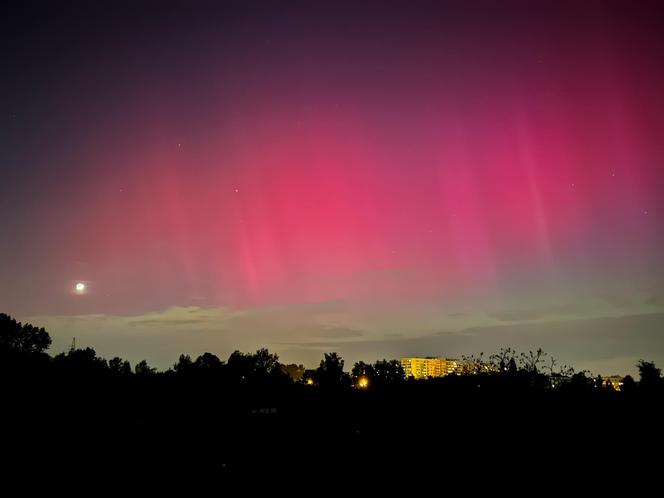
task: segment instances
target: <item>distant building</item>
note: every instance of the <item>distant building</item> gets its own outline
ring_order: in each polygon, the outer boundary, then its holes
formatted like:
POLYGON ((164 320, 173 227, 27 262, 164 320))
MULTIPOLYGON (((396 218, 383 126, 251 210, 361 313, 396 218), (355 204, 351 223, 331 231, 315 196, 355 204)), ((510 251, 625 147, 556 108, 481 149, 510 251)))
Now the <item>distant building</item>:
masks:
POLYGON ((404 370, 406 378, 412 377, 416 379, 424 379, 432 377, 442 377, 454 373, 461 373, 463 370, 463 361, 456 359, 450 359, 439 357, 413 357, 411 358, 401 358, 400 362, 404 370))
POLYGON ((449 359, 449 358, 445 360, 446 362, 446 374, 459 374, 463 373, 467 363, 462 360, 456 359, 449 359))
POLYGON ((400 361, 406 378, 412 377, 416 379, 424 379, 434 377, 441 377, 452 374, 463 375, 472 375, 480 373, 488 373, 497 372, 497 368, 493 364, 481 362, 473 359, 463 359, 436 357, 413 357, 411 358, 401 358, 400 361))
POLYGON ((608 387, 610 385, 614 390, 619 391, 621 390, 623 377, 619 375, 614 375, 605 377, 601 380, 604 387, 608 387))

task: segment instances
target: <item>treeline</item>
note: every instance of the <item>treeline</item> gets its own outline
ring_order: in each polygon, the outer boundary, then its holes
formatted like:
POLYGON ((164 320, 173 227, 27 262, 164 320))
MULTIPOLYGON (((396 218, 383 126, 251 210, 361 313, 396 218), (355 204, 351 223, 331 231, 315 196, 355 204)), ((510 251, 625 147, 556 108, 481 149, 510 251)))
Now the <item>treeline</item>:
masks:
POLYGON ((461 387, 473 385, 472 389, 517 389, 533 391, 620 391, 624 393, 644 392, 649 393, 664 392, 664 380, 658 367, 652 362, 641 360, 637 365, 640 376, 638 383, 629 374, 618 382, 593 375, 586 371, 577 372, 567 365, 558 366, 557 361, 541 350, 519 353, 510 348, 505 348, 487 358, 483 355, 463 357, 456 371, 443 377, 420 380, 407 377, 399 360, 379 360, 374 363, 356 362, 348 373, 344 369, 344 359, 335 352, 325 353, 317 369, 307 369, 302 365, 280 363, 277 355, 264 348, 253 353, 233 352, 225 361, 208 351, 194 359, 183 353, 174 365, 165 371, 158 371, 143 360, 133 366, 118 356, 108 360, 98 356, 93 348, 72 349, 52 357, 46 353, 51 344, 51 338, 45 329, 22 323, 5 314, 0 314, 0 370, 5 377, 14 374, 24 378, 42 375, 53 375, 58 378, 102 379, 108 381, 115 379, 148 378, 215 381, 236 386, 276 386, 301 385, 335 388, 377 389, 426 382, 433 384, 461 387))
POLYGON ((263 348, 253 353, 233 352, 225 361, 208 352, 194 358, 182 354, 171 368, 160 372, 143 360, 134 365, 118 357, 109 360, 99 357, 92 348, 74 349, 51 357, 47 352, 52 340, 45 330, 0 314, 0 434, 5 452, 18 469, 28 469, 31 475, 46 468, 99 470, 120 468, 144 476, 149 468, 157 481, 167 475, 181 475, 185 467, 195 475, 235 472, 255 475, 259 471, 322 473, 335 476, 371 469, 396 476, 405 469, 431 468, 453 474, 472 464, 474 469, 490 469, 505 463, 507 470, 534 466, 549 476, 551 469, 567 468, 576 461, 586 474, 590 462, 597 463, 597 475, 604 475, 606 457, 618 447, 626 448, 622 454, 642 454, 663 443, 660 402, 664 389, 660 371, 652 362, 639 361, 640 379, 623 378, 618 392, 605 379, 558 365, 541 350, 519 354, 507 348, 491 356, 463 357, 455 374, 423 380, 407 379, 399 361, 356 362, 348 371, 338 353, 325 353, 316 369, 306 370, 301 364, 282 365, 277 355, 263 348))

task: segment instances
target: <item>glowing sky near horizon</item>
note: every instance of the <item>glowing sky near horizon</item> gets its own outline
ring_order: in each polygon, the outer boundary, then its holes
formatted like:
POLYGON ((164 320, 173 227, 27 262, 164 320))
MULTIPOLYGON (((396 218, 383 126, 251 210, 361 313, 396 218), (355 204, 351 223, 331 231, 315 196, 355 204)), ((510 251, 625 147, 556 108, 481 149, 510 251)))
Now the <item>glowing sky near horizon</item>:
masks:
MULTIPOLYGON (((664 248, 664 80, 662 18, 653 2, 566 2, 493 6, 491 2, 443 3, 385 2, 331 7, 295 5, 263 7, 188 5, 115 9, 42 7, 41 14, 18 12, 7 38, 12 56, 6 75, 11 85, 2 99, 2 123, 0 289, 1 310, 23 316, 142 315, 178 307, 253 310, 341 301, 364 317, 377 308, 409 315, 398 323, 405 338, 432 323, 447 329, 439 316, 563 306, 586 299, 604 300, 605 309, 578 313, 580 318, 613 315, 616 302, 630 303, 624 314, 663 312, 661 255, 664 248), (85 294, 71 292, 75 282, 86 282, 85 294)), ((359 333, 384 340, 389 331, 375 320, 359 333)), ((234 350, 232 334, 224 345, 234 350)), ((664 342, 656 338, 657 355, 664 342)))

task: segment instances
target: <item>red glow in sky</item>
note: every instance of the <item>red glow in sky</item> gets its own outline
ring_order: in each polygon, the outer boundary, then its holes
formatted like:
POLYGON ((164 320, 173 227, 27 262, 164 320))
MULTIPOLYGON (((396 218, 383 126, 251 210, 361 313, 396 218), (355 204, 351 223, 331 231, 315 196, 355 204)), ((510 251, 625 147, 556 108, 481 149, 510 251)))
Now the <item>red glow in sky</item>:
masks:
MULTIPOLYGON (((342 301, 363 316, 376 308, 401 312, 413 320, 399 322, 406 336, 417 330, 459 330, 439 317, 472 312, 479 318, 496 309, 531 310, 551 301, 554 310, 580 298, 610 303, 630 303, 630 313, 661 312, 664 212, 662 35, 652 5, 640 3, 626 13, 612 3, 546 4, 535 10, 519 5, 498 11, 490 2, 473 9, 452 3, 445 5, 286 8, 252 13, 238 6, 199 11, 142 10, 126 21, 119 13, 104 25, 95 9, 63 17, 66 30, 37 17, 31 30, 14 34, 16 70, 6 98, 1 228, 6 236, 0 249, 0 299, 6 311, 24 315, 58 316, 148 314, 175 307, 254 309, 342 301), (90 282, 84 297, 70 291, 76 281, 90 282)), ((362 334, 391 334, 380 320, 366 320, 362 334)), ((615 313, 587 308, 580 318, 615 313)))

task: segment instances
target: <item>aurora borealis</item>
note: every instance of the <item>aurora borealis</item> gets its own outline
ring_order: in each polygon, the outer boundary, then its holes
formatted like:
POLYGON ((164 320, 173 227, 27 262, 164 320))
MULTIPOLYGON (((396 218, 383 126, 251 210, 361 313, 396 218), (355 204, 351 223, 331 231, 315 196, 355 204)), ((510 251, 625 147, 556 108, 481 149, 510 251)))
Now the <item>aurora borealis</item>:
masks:
POLYGON ((4 89, 1 99, 0 228, 0 309, 50 329, 56 351, 64 349, 73 337, 105 356, 119 355, 168 367, 180 352, 212 351, 223 357, 235 349, 271 348, 286 362, 314 363, 323 351, 338 350, 350 361, 407 355, 462 355, 504 347, 544 348, 565 362, 604 374, 631 372, 638 357, 664 361, 664 181, 663 18, 655 2, 414 2, 94 2, 21 3, 3 15, 4 89), (73 292, 77 281, 85 284, 86 293, 73 292))

